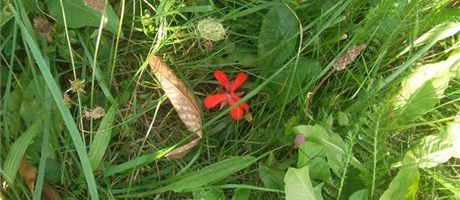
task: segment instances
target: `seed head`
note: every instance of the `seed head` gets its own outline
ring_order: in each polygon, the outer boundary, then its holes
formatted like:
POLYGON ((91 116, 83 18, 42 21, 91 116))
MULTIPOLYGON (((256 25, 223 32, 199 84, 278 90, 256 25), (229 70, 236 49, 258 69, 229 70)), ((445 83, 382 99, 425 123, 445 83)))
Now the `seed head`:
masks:
POLYGON ((224 39, 226 34, 223 25, 219 22, 213 19, 205 19, 198 22, 197 29, 199 36, 206 40, 217 41, 224 39))
POLYGON ((82 81, 78 79, 74 80, 69 80, 71 85, 70 89, 66 91, 71 91, 78 94, 85 93, 84 88, 84 80, 82 81))
POLYGON ((89 110, 84 111, 84 114, 85 118, 90 119, 90 118, 94 119, 98 119, 102 118, 105 114, 105 110, 101 107, 97 106, 99 107, 97 107, 92 110, 88 111, 89 110))

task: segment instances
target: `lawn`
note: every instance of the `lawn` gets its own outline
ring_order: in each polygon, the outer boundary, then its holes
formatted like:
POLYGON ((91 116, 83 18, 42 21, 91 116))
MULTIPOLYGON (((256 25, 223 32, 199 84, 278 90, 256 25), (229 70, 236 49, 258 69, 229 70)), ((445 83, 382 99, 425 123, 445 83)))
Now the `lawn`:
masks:
POLYGON ((0 200, 47 199, 153 199, 240 200, 257 199, 318 200, 347 199, 351 200, 460 199, 460 2, 456 0, 230 0, 130 0, 0 0, 0 200))

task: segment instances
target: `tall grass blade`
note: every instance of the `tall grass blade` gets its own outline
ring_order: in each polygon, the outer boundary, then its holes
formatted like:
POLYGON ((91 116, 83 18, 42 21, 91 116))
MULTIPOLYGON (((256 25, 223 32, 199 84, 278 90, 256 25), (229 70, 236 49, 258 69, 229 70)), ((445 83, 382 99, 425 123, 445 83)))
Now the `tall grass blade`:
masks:
MULTIPOLYGON (((69 110, 65 105, 62 98, 62 93, 52 75, 49 67, 46 62, 36 41, 32 36, 31 30, 26 28, 24 24, 22 19, 14 7, 10 7, 13 14, 21 30, 22 35, 28 46, 40 70, 51 93, 61 115, 69 132, 81 162, 83 173, 85 177, 91 197, 94 200, 99 199, 96 183, 88 157, 85 145, 84 145, 78 129, 69 110)), ((25 12, 22 8, 19 12, 23 13, 25 12)), ((29 19, 25 18, 26 22, 29 19)))

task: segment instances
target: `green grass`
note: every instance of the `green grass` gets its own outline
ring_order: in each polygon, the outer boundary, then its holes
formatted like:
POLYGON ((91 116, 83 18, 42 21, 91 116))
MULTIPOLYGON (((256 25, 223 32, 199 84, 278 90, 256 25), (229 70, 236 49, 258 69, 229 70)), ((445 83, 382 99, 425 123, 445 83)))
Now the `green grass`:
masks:
POLYGON ((87 6, 81 1, 36 1, 0 0, 0 92, 1 96, 0 135, 0 199, 39 199, 43 187, 50 185, 65 199, 346 199, 459 199, 458 183, 460 84, 459 80, 460 62, 460 10, 457 0, 354 0, 350 1, 316 0, 257 1, 241 0, 217 1, 194 0, 174 1, 109 1, 103 18, 101 12, 87 6), (161 85, 148 66, 148 55, 160 56, 193 93, 203 113, 203 137, 198 146, 182 159, 169 159, 165 157, 173 148, 186 143, 194 134, 187 130, 165 94, 161 85), (232 108, 205 109, 203 99, 221 87, 212 75, 217 70, 223 70, 232 81, 239 72, 248 73, 248 80, 237 90, 245 92, 241 99, 249 104, 251 116, 241 121, 232 120, 229 113, 232 108), (224 25, 226 36, 220 41, 206 40, 196 26, 203 19, 213 19, 224 25), (23 155, 37 168, 36 190, 30 192, 17 172, 23 155), (367 43, 367 48, 343 71, 334 70, 334 63, 354 46, 367 43), (102 118, 85 117, 97 106, 104 108, 106 113, 102 118), (304 135, 306 142, 296 148, 293 143, 296 134, 304 135), (81 90, 71 87, 73 81, 84 81, 81 90), (37 17, 45 17, 49 21, 37 28, 37 17), (320 89, 313 95, 309 95, 316 87, 320 89))

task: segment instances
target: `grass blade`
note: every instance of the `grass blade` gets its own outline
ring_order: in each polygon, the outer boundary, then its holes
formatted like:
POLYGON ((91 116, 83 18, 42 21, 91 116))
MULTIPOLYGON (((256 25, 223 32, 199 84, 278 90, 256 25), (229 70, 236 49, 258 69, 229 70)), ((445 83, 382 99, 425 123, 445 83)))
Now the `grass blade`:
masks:
POLYGON ((21 160, 26 152, 27 148, 32 141, 32 140, 37 134, 41 130, 43 123, 41 120, 36 120, 33 125, 28 128, 12 145, 7 156, 3 167, 4 173, 8 182, 12 184, 14 182, 21 160))
POLYGON ((163 189, 167 190, 171 190, 177 192, 181 192, 194 189, 216 181, 224 178, 232 174, 249 166, 258 159, 254 157, 250 156, 243 156, 239 157, 235 157, 221 161, 215 164, 206 167, 199 171, 191 173, 184 178, 163 188, 163 189))
POLYGON ((88 155, 93 171, 96 170, 102 160, 107 148, 110 141, 112 135, 111 133, 113 128, 113 124, 115 117, 117 109, 117 105, 115 103, 109 110, 105 116, 102 120, 98 129, 96 133, 95 137, 90 146, 90 150, 88 155))
POLYGON ((19 15, 14 7, 10 7, 11 11, 14 15, 17 22, 20 27, 21 31, 23 37, 30 49, 36 62, 55 101, 59 111, 63 119, 72 139, 81 162, 83 173, 85 177, 88 187, 90 195, 92 200, 99 199, 96 183, 88 157, 85 145, 84 145, 78 129, 69 110, 65 105, 62 98, 62 93, 52 75, 50 69, 45 60, 41 52, 40 48, 34 39, 31 33, 24 24, 22 19, 19 15))

